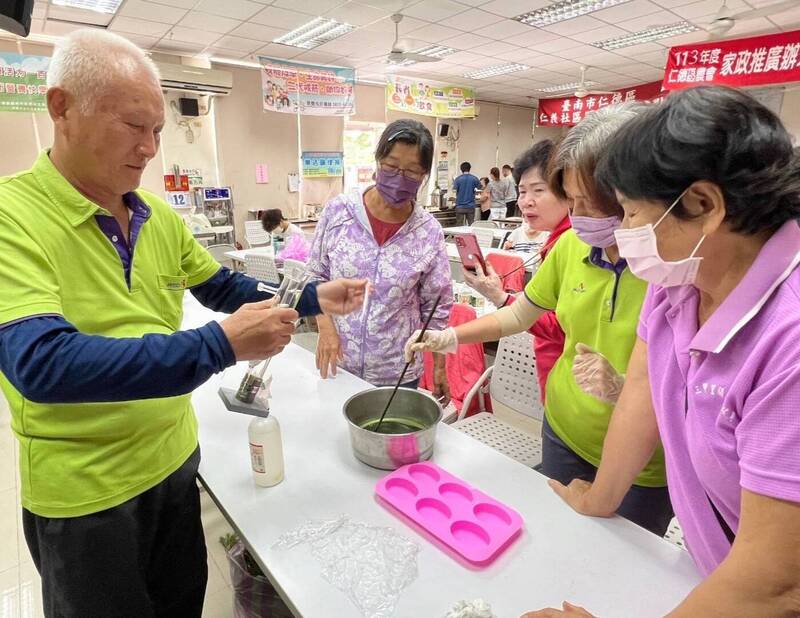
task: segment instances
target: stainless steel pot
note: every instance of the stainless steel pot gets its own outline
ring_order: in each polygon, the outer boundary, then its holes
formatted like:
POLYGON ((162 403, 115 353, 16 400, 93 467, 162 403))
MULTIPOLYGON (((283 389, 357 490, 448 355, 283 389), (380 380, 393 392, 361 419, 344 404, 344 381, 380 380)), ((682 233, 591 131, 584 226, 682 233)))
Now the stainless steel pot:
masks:
POLYGON ((381 434, 371 430, 376 425, 394 387, 377 387, 357 394, 346 401, 343 408, 344 415, 348 422, 351 442, 354 454, 359 460, 373 467, 386 470, 394 470, 404 465, 429 459, 432 455, 437 425, 441 420, 443 413, 441 404, 429 394, 412 389, 399 388, 381 427, 381 434))

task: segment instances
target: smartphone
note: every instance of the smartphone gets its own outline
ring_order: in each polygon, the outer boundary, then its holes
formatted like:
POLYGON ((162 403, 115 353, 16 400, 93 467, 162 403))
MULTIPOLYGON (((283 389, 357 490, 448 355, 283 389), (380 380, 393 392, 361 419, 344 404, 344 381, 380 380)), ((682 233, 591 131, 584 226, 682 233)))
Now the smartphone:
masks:
POLYGON ((474 234, 466 234, 459 234, 454 236, 457 249, 461 259, 464 269, 476 274, 478 265, 485 276, 487 273, 485 262, 477 238, 474 234))

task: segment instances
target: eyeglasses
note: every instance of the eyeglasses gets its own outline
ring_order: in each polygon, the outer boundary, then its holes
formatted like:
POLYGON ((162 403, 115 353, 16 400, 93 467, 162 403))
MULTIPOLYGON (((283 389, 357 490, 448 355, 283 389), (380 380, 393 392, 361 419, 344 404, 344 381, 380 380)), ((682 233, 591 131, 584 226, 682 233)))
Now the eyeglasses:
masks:
POLYGON ((381 170, 389 176, 395 176, 401 173, 406 178, 413 180, 422 180, 426 173, 412 170, 403 169, 383 163, 379 165, 381 170))

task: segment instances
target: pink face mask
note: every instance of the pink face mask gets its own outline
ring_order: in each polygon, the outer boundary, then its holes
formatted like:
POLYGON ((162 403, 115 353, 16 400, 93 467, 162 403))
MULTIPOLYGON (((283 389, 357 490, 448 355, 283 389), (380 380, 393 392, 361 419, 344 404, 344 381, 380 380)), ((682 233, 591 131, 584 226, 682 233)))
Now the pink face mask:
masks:
POLYGON ((658 251, 655 229, 678 203, 686 192, 685 190, 671 205, 655 225, 649 224, 635 228, 615 230, 615 236, 620 256, 625 259, 632 273, 641 279, 658 286, 667 287, 690 285, 695 282, 702 258, 695 255, 706 236, 702 236, 688 258, 676 261, 666 261, 661 258, 658 251))
POLYGON ((573 229, 580 240, 593 247, 606 248, 616 243, 614 234, 621 224, 621 219, 616 216, 611 216, 602 218, 598 218, 583 216, 576 216, 570 215, 571 224, 573 229))

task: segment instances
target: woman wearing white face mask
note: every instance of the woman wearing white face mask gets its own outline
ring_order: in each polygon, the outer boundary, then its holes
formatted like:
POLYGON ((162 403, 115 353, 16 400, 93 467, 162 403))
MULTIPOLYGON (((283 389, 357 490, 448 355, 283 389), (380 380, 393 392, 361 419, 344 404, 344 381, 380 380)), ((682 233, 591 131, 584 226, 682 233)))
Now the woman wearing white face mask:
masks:
MULTIPOLYGON (((578 512, 608 517, 662 436, 672 499, 690 553, 705 579, 669 616, 800 616, 800 345, 800 161, 787 131, 774 114, 739 90, 703 87, 675 93, 622 129, 599 166, 597 178, 616 191, 625 211, 624 228, 616 232, 619 249, 633 271, 651 283, 641 316, 637 343, 604 446, 602 463, 593 484, 577 482, 553 488, 578 512)), ((558 610, 542 610, 529 616, 559 615, 558 610)))
MULTIPOLYGON (((619 385, 622 381, 615 371, 625 372, 636 337, 636 328, 647 285, 631 274, 616 248, 614 233, 621 223, 623 211, 612 193, 600 191, 593 180, 594 166, 613 134, 644 107, 627 105, 595 112, 573 129, 558 147, 552 160, 541 166, 548 169, 548 181, 538 199, 571 205, 573 231, 564 232, 516 302, 476 321, 443 331, 427 330, 423 344, 410 343, 407 349, 449 352, 459 343, 489 341, 527 330, 545 310, 553 310, 565 335, 564 345, 547 378, 543 428, 541 473, 566 484, 575 479, 592 480, 599 464, 608 424, 619 389, 602 376, 614 376, 619 385), (583 380, 598 387, 588 394, 578 385, 583 380)), ((664 534, 673 515, 666 487, 663 456, 659 449, 652 457, 616 510, 621 515, 658 535, 664 534)), ((465 275, 466 280, 499 306, 508 302, 497 275, 490 271, 489 277, 465 275)), ((524 213, 528 211, 528 199, 520 191, 520 204, 524 213)), ((527 172, 520 177, 520 189, 525 188, 527 172)), ((537 355, 537 365, 543 360, 537 355)))

